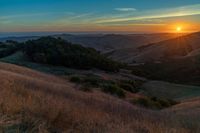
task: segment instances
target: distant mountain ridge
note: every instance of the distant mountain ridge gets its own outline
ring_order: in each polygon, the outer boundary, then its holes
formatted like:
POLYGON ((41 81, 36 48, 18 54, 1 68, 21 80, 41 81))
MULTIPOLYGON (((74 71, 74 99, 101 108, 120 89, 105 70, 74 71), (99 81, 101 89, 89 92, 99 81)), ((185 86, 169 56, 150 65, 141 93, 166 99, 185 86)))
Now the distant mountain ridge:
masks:
MULTIPOLYGON (((199 44, 200 40, 200 32, 196 32, 198 33, 194 33, 180 37, 176 34, 165 33, 157 34, 128 34, 124 35, 118 34, 82 34, 78 35, 68 34, 59 34, 51 35, 52 37, 61 38, 75 44, 79 44, 85 47, 90 47, 95 49, 115 60, 124 62, 129 63, 139 63, 155 61, 161 61, 166 58, 170 57, 176 58, 174 57, 182 58, 185 56, 189 56, 198 55, 198 49, 200 48, 199 44)), ((28 40, 35 40, 41 37, 39 36, 25 36, 23 37, 14 37, 0 38, 0 41, 12 40, 20 42, 24 42, 28 40)))
MULTIPOLYGON (((158 42, 164 40, 171 38, 175 37, 174 36, 173 34, 163 33, 159 34, 129 34, 125 35, 117 34, 85 34, 81 35, 65 34, 61 34, 49 35, 55 37, 59 37, 66 40, 71 41, 69 42, 80 44, 86 47, 90 47, 95 48, 95 49, 100 51, 105 52, 113 50, 128 48, 136 48, 142 45, 146 45, 146 44, 158 42)), ((8 40, 12 40, 20 42, 24 42, 24 41, 36 39, 40 38, 40 36, 25 36, 21 37, 8 37, 0 38, 0 41, 6 42, 4 41, 8 40)))

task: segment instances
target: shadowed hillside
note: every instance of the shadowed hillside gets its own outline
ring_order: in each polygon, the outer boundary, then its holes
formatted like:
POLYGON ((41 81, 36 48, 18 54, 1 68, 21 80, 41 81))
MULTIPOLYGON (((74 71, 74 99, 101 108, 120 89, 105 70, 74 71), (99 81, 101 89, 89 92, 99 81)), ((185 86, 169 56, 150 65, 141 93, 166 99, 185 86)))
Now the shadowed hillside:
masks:
POLYGON ((56 66, 62 66, 81 69, 90 69, 94 68, 101 69, 107 71, 113 71, 111 72, 119 71, 119 69, 122 64, 118 62, 112 60, 103 55, 102 56, 99 52, 92 48, 87 48, 80 45, 70 43, 60 38, 46 37, 42 37, 36 40, 30 40, 26 42, 22 43, 20 43, 13 41, 8 41, 4 43, 0 44, 1 53, 0 54, 0 58, 6 57, 20 51, 22 52, 24 57, 31 62, 34 62, 44 64, 50 64, 56 66))

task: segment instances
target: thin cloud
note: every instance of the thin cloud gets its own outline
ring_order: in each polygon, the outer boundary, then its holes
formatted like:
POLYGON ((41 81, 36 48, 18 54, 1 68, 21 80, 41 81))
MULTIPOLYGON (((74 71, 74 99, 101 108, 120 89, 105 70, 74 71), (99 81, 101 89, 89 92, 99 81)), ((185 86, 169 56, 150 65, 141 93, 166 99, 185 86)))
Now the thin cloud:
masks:
MULTIPOLYGON (((5 20, 9 19, 22 18, 30 17, 45 16, 50 15, 61 14, 62 13, 63 14, 62 12, 47 12, 45 13, 33 13, 21 14, 17 14, 4 16, 0 16, 0 20, 5 20)), ((75 13, 71 12, 64 12, 64 14, 70 15, 73 15, 75 13)))
POLYGON ((88 18, 86 17, 93 15, 93 13, 86 13, 82 14, 76 15, 70 18, 71 19, 75 19, 86 18, 84 17, 88 18))
POLYGON ((115 8, 116 11, 128 12, 129 11, 136 11, 138 9, 132 8, 115 8))
POLYGON ((67 25, 65 24, 69 25, 68 24, 74 25, 72 24, 81 24, 91 17, 91 16, 95 14, 93 13, 84 13, 82 14, 75 14, 68 16, 67 16, 63 18, 61 18, 53 22, 54 23, 58 24, 62 24, 67 25))
POLYGON ((19 18, 28 17, 41 16, 47 15, 51 13, 32 13, 30 14, 18 14, 14 15, 4 16, 0 17, 0 20, 7 19, 19 18))
POLYGON ((105 23, 110 23, 132 21, 136 20, 153 19, 158 19, 165 18, 176 17, 189 16, 196 15, 200 15, 200 4, 195 4, 197 5, 191 5, 179 7, 173 8, 164 9, 152 10, 145 11, 141 12, 138 14, 133 16, 133 15, 121 17, 115 16, 115 18, 102 19, 96 20, 95 24, 96 23, 100 24, 105 23))

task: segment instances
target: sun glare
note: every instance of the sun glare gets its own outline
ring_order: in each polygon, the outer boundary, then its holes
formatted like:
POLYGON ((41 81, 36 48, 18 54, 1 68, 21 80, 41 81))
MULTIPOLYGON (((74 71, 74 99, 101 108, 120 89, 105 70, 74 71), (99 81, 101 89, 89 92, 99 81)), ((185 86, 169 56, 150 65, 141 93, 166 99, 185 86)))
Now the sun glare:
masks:
POLYGON ((179 32, 183 31, 182 30, 182 27, 178 26, 177 28, 176 26, 176 31, 179 32))

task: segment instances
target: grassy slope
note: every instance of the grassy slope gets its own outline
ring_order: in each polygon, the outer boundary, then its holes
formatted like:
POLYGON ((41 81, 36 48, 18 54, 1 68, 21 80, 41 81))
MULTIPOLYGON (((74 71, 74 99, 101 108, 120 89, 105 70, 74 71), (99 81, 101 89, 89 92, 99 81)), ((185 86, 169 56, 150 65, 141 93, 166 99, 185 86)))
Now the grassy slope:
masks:
MULTIPOLYGON (((183 85, 179 84, 175 84, 167 82, 155 81, 149 81, 151 82, 146 82, 143 86, 144 89, 146 94, 148 94, 151 96, 161 97, 166 98, 178 100, 188 99, 193 97, 197 97, 200 96, 200 87, 194 86, 183 85)), ((9 62, 10 63, 17 64, 28 67, 33 69, 38 70, 42 72, 51 73, 61 75, 80 73, 76 70, 71 69, 64 67, 52 66, 46 65, 42 65, 26 61, 26 57, 21 53, 23 52, 18 52, 6 57, 1 59, 1 61, 9 62)), ((108 74, 101 72, 92 72, 104 78, 109 78, 113 79, 117 78, 122 79, 127 78, 126 75, 125 76, 123 72, 122 75, 116 74, 108 74)), ((129 77, 129 79, 138 79, 134 77, 133 77, 129 77)))
MULTIPOLYGON (((192 131, 200 131, 198 127, 193 125, 192 127, 181 124, 183 120, 169 111, 164 112, 146 110, 146 109, 139 108, 129 103, 114 97, 95 91, 92 93, 87 93, 76 90, 74 85, 63 79, 31 70, 26 68, 4 63, 0 63, 0 101, 1 105, 0 112, 2 117, 0 117, 0 130, 4 131, 13 130, 32 132, 44 132, 48 131, 85 132, 150 132, 150 133, 166 131, 172 131, 176 129, 176 131, 182 133, 192 131)), ((183 116, 186 122, 190 122, 186 116, 183 116)), ((180 113, 182 110, 179 110, 180 113)))

